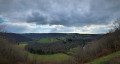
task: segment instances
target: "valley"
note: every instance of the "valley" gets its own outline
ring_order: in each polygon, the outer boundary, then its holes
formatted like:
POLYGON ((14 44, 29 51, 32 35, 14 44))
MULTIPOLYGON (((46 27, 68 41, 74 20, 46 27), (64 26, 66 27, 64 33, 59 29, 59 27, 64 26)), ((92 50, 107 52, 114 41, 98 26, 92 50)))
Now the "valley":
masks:
POLYGON ((74 49, 80 45, 84 46, 85 45, 93 40, 96 40, 102 36, 102 34, 85 34, 69 33, 53 33, 45 34, 47 33, 40 34, 36 33, 38 34, 34 33, 36 34, 31 33, 33 34, 21 34, 7 33, 5 38, 9 40, 11 42, 13 42, 14 46, 22 50, 24 50, 24 52, 28 54, 28 58, 29 56, 32 60, 35 56, 38 59, 45 61, 64 61, 70 59, 71 56, 74 51, 74 49))

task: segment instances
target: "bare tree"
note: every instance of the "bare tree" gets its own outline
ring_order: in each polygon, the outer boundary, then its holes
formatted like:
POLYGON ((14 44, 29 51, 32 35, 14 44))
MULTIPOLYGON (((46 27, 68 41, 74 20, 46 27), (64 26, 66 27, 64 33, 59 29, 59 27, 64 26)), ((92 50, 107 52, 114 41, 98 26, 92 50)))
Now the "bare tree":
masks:
POLYGON ((5 25, 2 23, 0 23, 0 32, 5 32, 5 25))
POLYGON ((2 38, 5 38, 6 34, 6 32, 7 32, 5 28, 5 24, 1 22, 0 23, 0 31, 2 38))
POLYGON ((110 31, 110 33, 120 30, 120 19, 118 19, 113 23, 112 28, 110 31))

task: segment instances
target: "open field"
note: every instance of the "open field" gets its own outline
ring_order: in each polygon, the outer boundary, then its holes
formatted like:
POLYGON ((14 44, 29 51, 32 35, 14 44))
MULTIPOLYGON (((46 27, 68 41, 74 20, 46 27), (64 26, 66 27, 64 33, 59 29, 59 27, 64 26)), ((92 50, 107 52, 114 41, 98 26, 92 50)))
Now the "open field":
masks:
MULTIPOLYGON (((67 55, 62 53, 55 54, 49 55, 43 55, 33 54, 27 51, 24 52, 27 53, 28 53, 28 57, 32 58, 31 59, 35 57, 38 59, 46 61, 64 61, 69 59, 71 57, 67 55)), ((20 49, 24 49, 24 47, 28 44, 21 44, 17 45, 14 45, 20 49)))
POLYGON ((41 39, 37 41, 40 43, 52 43, 56 41, 59 41, 55 38, 41 38, 41 39))

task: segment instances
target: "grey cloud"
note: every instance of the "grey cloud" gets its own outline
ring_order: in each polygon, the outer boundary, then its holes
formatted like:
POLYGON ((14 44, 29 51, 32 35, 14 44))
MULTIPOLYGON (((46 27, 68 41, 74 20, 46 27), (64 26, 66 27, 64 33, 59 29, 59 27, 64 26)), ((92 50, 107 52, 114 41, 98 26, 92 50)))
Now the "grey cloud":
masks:
POLYGON ((25 25, 21 25, 19 24, 20 25, 6 23, 4 24, 5 28, 4 29, 8 32, 17 33, 21 33, 28 32, 31 28, 25 25))
MULTIPOLYGON (((32 23, 31 25, 28 23, 11 23, 7 22, 2 24, 4 28, 5 31, 6 29, 6 32, 19 33, 49 33, 52 28, 43 26, 44 27, 36 26, 32 26, 32 23)), ((1 25, 0 23, 0 27, 1 29, 1 25)), ((1 30, 0 29, 0 31, 1 31, 1 30)))
POLYGON ((67 27, 63 26, 59 27, 61 26, 57 26, 53 28, 52 28, 50 32, 51 33, 59 33, 57 32, 62 33, 66 33, 70 32, 73 33, 75 29, 71 27, 67 27))
POLYGON ((1 15, 6 18, 11 22, 24 22, 33 23, 31 22, 41 25, 41 24, 44 25, 48 24, 51 25, 57 25, 72 26, 76 26, 74 27, 81 26, 98 25, 105 25, 110 23, 111 21, 120 17, 120 0, 0 0, 0 15, 1 15))

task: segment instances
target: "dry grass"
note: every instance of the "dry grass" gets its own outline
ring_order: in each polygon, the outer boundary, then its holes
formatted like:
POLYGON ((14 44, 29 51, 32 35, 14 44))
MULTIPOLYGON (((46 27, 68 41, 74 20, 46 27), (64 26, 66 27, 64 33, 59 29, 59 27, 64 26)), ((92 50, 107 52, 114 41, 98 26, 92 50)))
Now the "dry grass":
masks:
POLYGON ((109 60, 103 63, 106 64, 120 64, 120 55, 118 55, 109 60))

